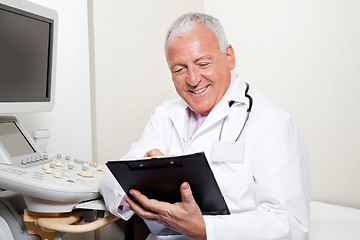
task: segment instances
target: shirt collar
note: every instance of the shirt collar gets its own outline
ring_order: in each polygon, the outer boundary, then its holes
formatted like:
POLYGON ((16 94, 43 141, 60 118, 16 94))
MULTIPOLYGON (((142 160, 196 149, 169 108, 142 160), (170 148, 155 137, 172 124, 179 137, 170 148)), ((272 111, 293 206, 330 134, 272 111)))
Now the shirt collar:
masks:
POLYGON ((186 111, 188 115, 188 117, 192 117, 197 120, 200 120, 202 123, 204 120, 208 115, 209 114, 201 114, 191 109, 189 105, 186 109, 186 111))

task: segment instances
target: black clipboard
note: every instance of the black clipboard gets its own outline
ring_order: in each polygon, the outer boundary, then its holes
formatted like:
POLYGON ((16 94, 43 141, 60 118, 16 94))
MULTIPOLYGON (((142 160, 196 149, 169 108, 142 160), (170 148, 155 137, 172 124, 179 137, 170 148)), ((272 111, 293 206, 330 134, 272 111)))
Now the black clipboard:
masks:
POLYGON ((109 161, 106 164, 128 196, 132 196, 129 193, 130 189, 135 189, 139 191, 150 199, 156 199, 160 201, 165 201, 170 203, 181 202, 180 185, 185 181, 189 183, 195 200, 204 215, 225 215, 230 214, 229 210, 212 172, 204 153, 201 152, 192 154, 172 157, 164 157, 136 160, 131 160, 109 161))

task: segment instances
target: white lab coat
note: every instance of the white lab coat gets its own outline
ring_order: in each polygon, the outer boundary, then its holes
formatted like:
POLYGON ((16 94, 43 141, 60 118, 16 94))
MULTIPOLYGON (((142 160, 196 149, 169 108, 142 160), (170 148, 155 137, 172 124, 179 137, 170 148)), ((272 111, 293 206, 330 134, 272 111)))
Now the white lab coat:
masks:
MULTIPOLYGON (((232 73, 232 79, 230 87, 222 99, 210 113, 202 125, 188 142, 186 138, 186 126, 188 119, 186 110, 187 104, 181 99, 168 101, 159 106, 145 128, 144 132, 139 141, 133 144, 124 158, 138 158, 143 156, 148 150, 156 148, 168 155, 180 155, 204 151, 223 195, 231 213, 231 215, 205 216, 207 240, 222 239, 293 239, 307 239, 310 195, 310 167, 307 151, 294 119, 279 107, 262 96, 250 87, 249 93, 253 99, 253 107, 247 124, 237 144, 232 146, 244 123, 249 102, 245 95, 245 84, 236 73, 232 73), (226 159, 215 159, 214 145, 218 140, 221 127, 224 117, 226 117, 222 132, 222 142, 230 142, 227 146, 230 151, 224 152, 226 159), (230 108, 229 101, 236 101, 230 108)), ((108 175, 104 178, 101 190, 108 208, 112 213, 124 218, 129 218, 132 213, 119 214, 116 210, 124 193, 112 176, 108 175)), ((173 239, 161 237, 160 239, 173 239)))

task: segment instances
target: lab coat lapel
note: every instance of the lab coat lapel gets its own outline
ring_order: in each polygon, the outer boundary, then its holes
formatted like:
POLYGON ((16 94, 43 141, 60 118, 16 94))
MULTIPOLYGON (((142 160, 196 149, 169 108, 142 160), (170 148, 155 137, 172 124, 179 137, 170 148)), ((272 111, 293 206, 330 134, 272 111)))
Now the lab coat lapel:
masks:
POLYGON ((230 108, 228 103, 229 102, 224 99, 222 99, 214 108, 210 113, 194 136, 194 137, 207 129, 221 120, 225 117, 230 113, 230 108))
POLYGON ((175 107, 172 108, 170 114, 169 113, 170 118, 178 136, 179 136, 183 146, 183 149, 185 149, 184 142, 185 137, 184 134, 184 128, 188 121, 187 110, 186 112, 187 104, 182 100, 176 104, 175 107))

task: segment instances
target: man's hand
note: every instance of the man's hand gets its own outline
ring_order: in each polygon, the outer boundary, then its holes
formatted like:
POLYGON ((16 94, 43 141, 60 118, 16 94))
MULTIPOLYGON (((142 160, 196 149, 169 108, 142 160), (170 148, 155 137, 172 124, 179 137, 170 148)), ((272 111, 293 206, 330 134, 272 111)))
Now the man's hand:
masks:
POLYGON ((153 149, 147 152, 146 153, 144 156, 145 157, 153 157, 160 156, 164 156, 164 154, 158 149, 153 149))
POLYGON ((162 224, 167 227, 173 229, 181 234, 193 239, 197 239, 201 240, 206 239, 206 234, 205 223, 199 208, 193 197, 189 184, 186 182, 181 185, 180 190, 182 201, 174 204, 163 202, 153 199, 149 199, 138 191, 133 189, 129 191, 142 206, 136 203, 130 198, 126 196, 125 200, 129 205, 131 210, 138 214, 142 218, 148 220, 155 221, 162 224))

